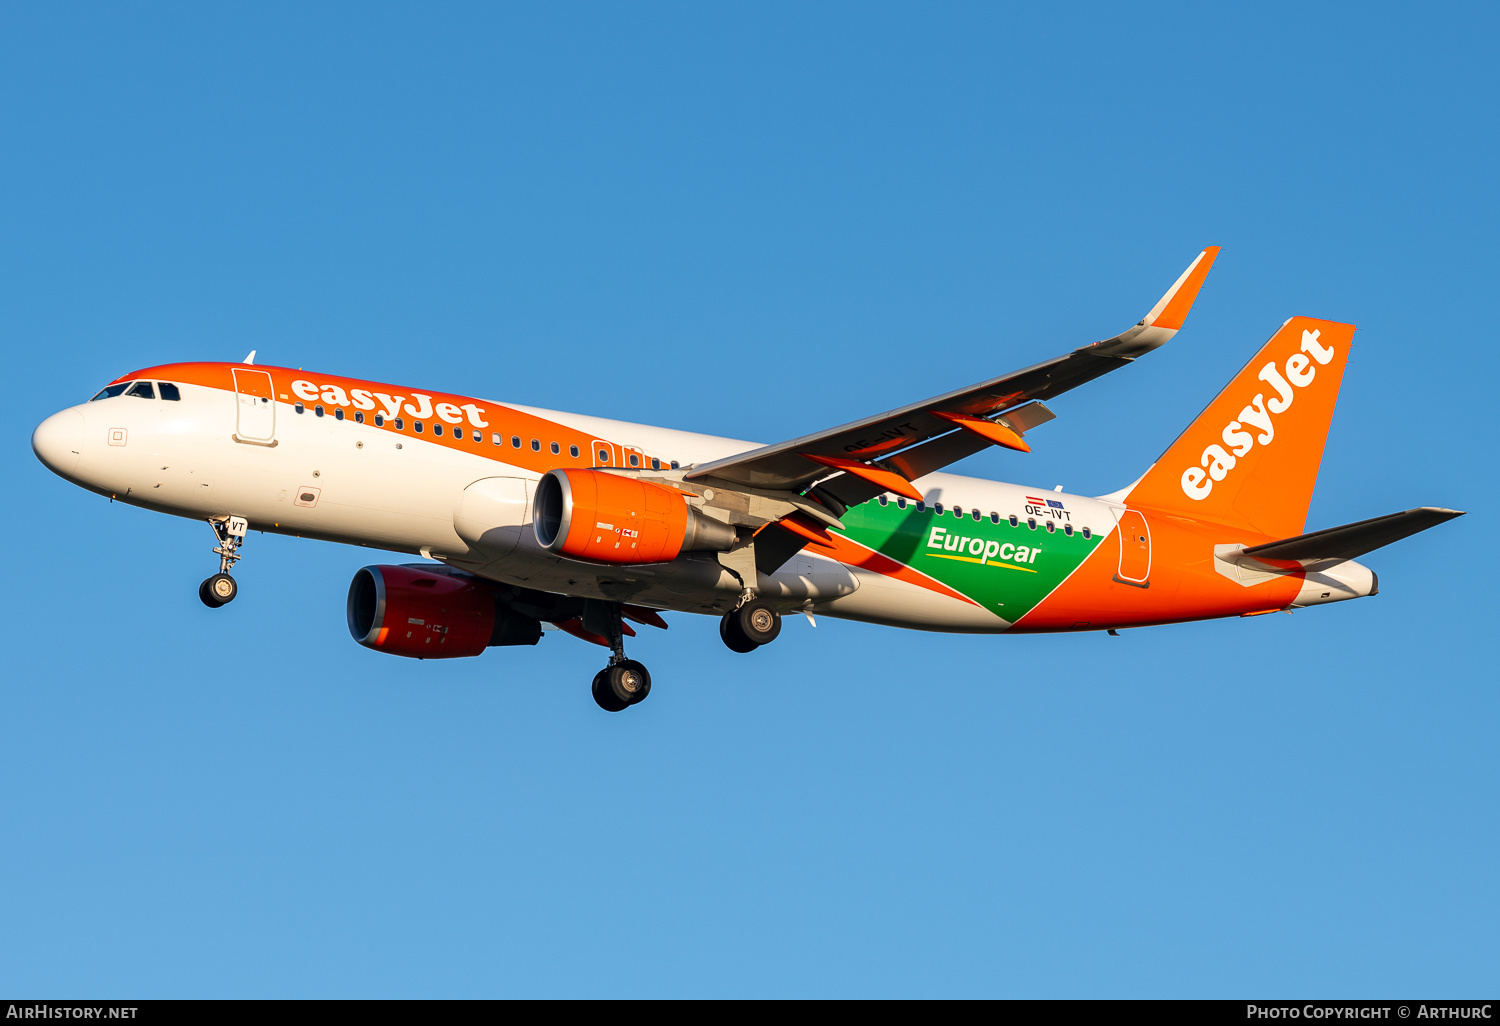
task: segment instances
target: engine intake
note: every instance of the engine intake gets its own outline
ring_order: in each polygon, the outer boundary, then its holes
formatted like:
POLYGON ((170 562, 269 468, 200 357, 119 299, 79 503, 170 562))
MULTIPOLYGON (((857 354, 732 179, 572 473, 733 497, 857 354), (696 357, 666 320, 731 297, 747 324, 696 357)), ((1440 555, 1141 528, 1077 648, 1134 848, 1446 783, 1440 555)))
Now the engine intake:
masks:
POLYGON ((669 562, 685 551, 728 551, 736 541, 735 528, 693 509, 680 491, 634 477, 593 470, 551 470, 538 484, 534 500, 533 526, 538 543, 549 552, 585 561, 614 564, 669 562))
POLYGON ((346 612, 350 633, 360 645, 389 654, 426 659, 476 656, 493 645, 535 645, 541 636, 540 622, 517 615, 498 604, 493 591, 471 577, 432 572, 423 566, 365 566, 355 573, 348 594, 346 612))

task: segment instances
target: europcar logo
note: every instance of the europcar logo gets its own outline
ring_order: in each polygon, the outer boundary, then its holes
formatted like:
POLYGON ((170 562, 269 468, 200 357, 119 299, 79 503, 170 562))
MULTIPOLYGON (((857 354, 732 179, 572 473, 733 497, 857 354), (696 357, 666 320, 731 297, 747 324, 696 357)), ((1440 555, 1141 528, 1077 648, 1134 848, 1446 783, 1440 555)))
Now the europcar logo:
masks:
POLYGON ((1303 330, 1300 351, 1286 358, 1283 374, 1274 361, 1268 362, 1256 377, 1276 390, 1276 396, 1267 401, 1263 393, 1259 393, 1239 412, 1239 419, 1230 421, 1220 434, 1224 445, 1210 444, 1202 452, 1200 466, 1186 468, 1181 475, 1181 489, 1190 499, 1203 500, 1209 496, 1215 482, 1222 481, 1251 450, 1255 444, 1268 445, 1275 439, 1275 425, 1273 417, 1286 411, 1293 403, 1297 389, 1305 388, 1314 380, 1318 366, 1327 365, 1335 354, 1334 348, 1319 343, 1320 330, 1303 330))

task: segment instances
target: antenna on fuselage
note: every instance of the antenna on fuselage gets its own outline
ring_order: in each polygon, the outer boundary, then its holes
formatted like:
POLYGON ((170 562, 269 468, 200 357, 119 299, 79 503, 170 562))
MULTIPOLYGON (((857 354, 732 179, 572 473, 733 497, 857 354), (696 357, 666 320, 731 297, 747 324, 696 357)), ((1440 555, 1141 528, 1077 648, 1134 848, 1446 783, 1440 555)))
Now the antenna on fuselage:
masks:
POLYGON ((257 351, 252 349, 242 362, 247 365, 253 365, 257 351))

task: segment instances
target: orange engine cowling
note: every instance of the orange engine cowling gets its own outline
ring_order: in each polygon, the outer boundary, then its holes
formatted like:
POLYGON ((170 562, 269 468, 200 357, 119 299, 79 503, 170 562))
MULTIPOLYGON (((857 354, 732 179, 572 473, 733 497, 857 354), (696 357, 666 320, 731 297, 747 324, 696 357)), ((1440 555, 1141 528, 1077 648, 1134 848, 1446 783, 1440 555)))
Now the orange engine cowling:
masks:
POLYGON ((494 594, 472 579, 433 573, 416 567, 383 565, 360 568, 351 583, 347 603, 347 616, 350 633, 361 645, 384 653, 419 658, 444 658, 478 656, 490 644, 496 628, 497 610, 494 594))
POLYGON ((534 529, 538 543, 550 552, 585 561, 615 564, 668 562, 684 551, 728 551, 736 541, 735 529, 692 508, 680 491, 631 476, 587 470, 551 470, 538 484, 534 501, 534 529))

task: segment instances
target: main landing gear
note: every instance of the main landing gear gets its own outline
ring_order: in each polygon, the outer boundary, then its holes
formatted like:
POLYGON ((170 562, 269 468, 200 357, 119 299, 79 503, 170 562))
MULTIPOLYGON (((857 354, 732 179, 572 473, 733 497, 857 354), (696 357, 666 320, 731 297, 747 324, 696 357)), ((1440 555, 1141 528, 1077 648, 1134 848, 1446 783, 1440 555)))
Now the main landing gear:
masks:
POLYGON ((237 595, 237 584, 229 572, 240 558, 239 550, 243 543, 248 526, 245 518, 232 516, 227 518, 210 520, 209 523, 219 544, 212 550, 220 557, 220 571, 202 582, 199 589, 199 598, 209 608, 218 608, 232 601, 237 595))
POLYGON ((620 603, 586 600, 582 619, 584 628, 607 638, 612 652, 608 665, 594 677, 591 690, 594 700, 605 711, 618 712, 642 701, 650 694, 651 676, 643 664, 625 657, 623 645, 623 628, 620 603))
POLYGON ((763 600, 752 599, 726 614, 721 620, 720 635, 726 646, 737 653, 748 653, 776 639, 781 629, 781 617, 771 604, 763 600))

